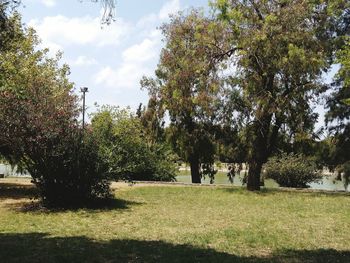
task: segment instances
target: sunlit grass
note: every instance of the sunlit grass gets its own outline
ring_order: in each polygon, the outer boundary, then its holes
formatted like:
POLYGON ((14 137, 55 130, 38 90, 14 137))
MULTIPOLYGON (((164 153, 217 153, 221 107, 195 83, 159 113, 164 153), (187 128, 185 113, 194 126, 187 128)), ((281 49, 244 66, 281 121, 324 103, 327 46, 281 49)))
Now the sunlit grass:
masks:
POLYGON ((27 209, 30 202, 30 190, 20 188, 11 193, 10 189, 4 190, 4 185, 0 183, 0 212, 0 256, 1 262, 15 261, 20 262, 62 262, 79 261, 102 262, 108 261, 121 262, 231 262, 239 261, 258 262, 349 262, 350 254, 350 196, 346 194, 307 193, 294 191, 286 192, 275 190, 266 190, 260 193, 252 193, 240 188, 164 186, 135 186, 119 185, 116 194, 117 201, 107 208, 94 210, 83 209, 72 211, 48 211, 39 209, 27 209))

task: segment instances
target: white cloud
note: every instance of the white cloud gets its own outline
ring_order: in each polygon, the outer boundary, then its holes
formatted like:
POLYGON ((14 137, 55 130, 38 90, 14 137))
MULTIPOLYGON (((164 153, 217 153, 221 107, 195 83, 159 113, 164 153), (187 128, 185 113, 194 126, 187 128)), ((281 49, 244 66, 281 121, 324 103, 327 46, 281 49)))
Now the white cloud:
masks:
POLYGON ((90 44, 101 47, 111 45, 118 45, 123 37, 129 32, 129 25, 121 20, 109 26, 101 28, 100 18, 93 18, 89 16, 70 18, 60 15, 57 16, 47 17, 40 20, 36 19, 29 22, 28 24, 35 29, 42 40, 44 46, 48 44, 48 47, 56 46, 81 45, 85 45, 90 44))
POLYGON ((122 53, 122 62, 117 66, 107 66, 103 68, 94 76, 95 84, 113 89, 114 92, 131 91, 139 90, 140 86, 139 81, 143 75, 153 75, 154 70, 161 48, 161 40, 162 36, 160 31, 155 29, 158 24, 168 19, 169 14, 178 12, 180 9, 180 4, 179 0, 172 0, 163 5, 163 6, 158 13, 149 14, 141 18, 135 26, 134 31, 138 36, 143 37, 138 43, 134 44, 127 48, 122 53))
POLYGON ((80 56, 75 59, 76 60, 71 61, 71 63, 70 64, 78 66, 84 66, 97 65, 98 63, 96 59, 87 57, 85 56, 80 56))
MULTIPOLYGON (((59 50, 63 50, 65 47, 73 45, 93 45, 98 47, 115 46, 120 44, 121 40, 131 36, 132 33, 141 35, 147 37, 153 30, 160 23, 168 19, 169 14, 178 12, 180 9, 180 0, 170 0, 164 4, 158 13, 152 13, 147 15, 142 18, 133 26, 120 19, 108 26, 101 27, 101 22, 100 17, 92 17, 88 16, 80 17, 72 17, 72 18, 61 15, 53 16, 48 16, 41 19, 33 19, 29 21, 28 25, 34 28, 37 32, 42 41, 42 47, 50 47, 51 53, 55 53, 59 50)), ((48 6, 52 6, 56 4, 56 0, 39 0, 44 4, 48 6)))
POLYGON ((145 16, 144 16, 138 21, 137 26, 137 27, 141 28, 145 27, 149 25, 152 25, 159 20, 159 18, 157 14, 153 13, 152 13, 150 14, 149 14, 145 16))
POLYGON ((148 38, 145 38, 140 44, 136 44, 132 46, 125 50, 122 54, 122 56, 125 61, 132 62, 144 62, 156 57, 157 54, 157 50, 155 48, 157 44, 158 44, 156 40, 152 40, 148 38))
POLYGON ((105 67, 96 74, 95 78, 95 82, 98 84, 104 83, 109 86, 113 86, 114 85, 114 81, 113 79, 116 74, 115 73, 111 67, 107 66, 108 67, 105 67))
POLYGON ((52 7, 56 5, 56 1, 54 0, 41 0, 41 3, 48 7, 52 7))
POLYGON ((63 47, 60 45, 50 41, 44 41, 46 42, 42 43, 42 48, 49 48, 49 54, 48 52, 49 56, 55 57, 54 56, 58 53, 56 52, 63 51, 63 47))
POLYGON ((163 5, 158 13, 153 13, 146 15, 139 20, 137 24, 137 27, 142 28, 144 28, 148 26, 155 26, 155 24, 158 24, 163 22, 169 19, 169 15, 178 13, 180 11, 181 5, 179 0, 170 0, 163 5))
MULTIPOLYGON (((50 47, 50 53, 54 53, 59 50, 65 51, 74 49, 74 56, 66 58, 68 63, 73 66, 77 66, 74 70, 77 72, 83 70, 90 73, 90 81, 96 85, 96 90, 104 92, 99 92, 94 95, 102 103, 110 102, 114 100, 119 103, 132 103, 134 100, 139 102, 140 90, 140 86, 139 81, 143 75, 153 75, 154 71, 162 44, 161 40, 162 36, 160 31, 155 29, 159 25, 168 20, 169 14, 178 12, 180 9, 180 0, 170 0, 162 6, 160 10, 150 14, 146 15, 137 22, 132 24, 120 20, 108 26, 101 28, 100 17, 92 17, 88 16, 78 17, 69 17, 61 15, 44 17, 45 18, 32 20, 29 23, 37 32, 43 43, 41 47, 50 47), (96 74, 92 73, 95 68, 88 68, 92 65, 100 65, 96 74), (110 54, 108 58, 103 59, 98 55, 107 53, 110 54), (91 49, 95 49, 90 54, 78 53, 91 49), (121 61, 118 61, 118 57, 114 58, 115 54, 121 54, 121 61), (108 64, 101 65, 106 60, 108 64), (124 44, 129 45, 125 49, 124 44), (100 63, 97 63, 96 57, 100 63), (119 45, 122 41, 123 45, 119 45)), ((79 80, 81 73, 76 73, 78 77, 79 80)), ((80 82, 87 81, 86 79, 80 82)))
POLYGON ((168 2, 161 8, 161 9, 158 16, 159 16, 160 19, 164 20, 168 18, 170 14, 174 14, 177 13, 180 9, 180 1, 178 0, 172 0, 168 2))
POLYGON ((114 90, 114 91, 119 93, 123 91, 134 90, 139 88, 139 81, 143 75, 149 73, 146 68, 142 68, 144 67, 134 64, 130 64, 128 63, 123 65, 118 69, 115 70, 108 66, 102 69, 96 76, 96 84, 103 85, 114 90))
POLYGON ((145 39, 138 44, 133 45, 123 51, 122 56, 122 64, 115 69, 109 66, 105 67, 98 72, 95 77, 95 83, 99 85, 104 85, 110 88, 116 89, 118 91, 134 89, 139 89, 139 81, 143 75, 149 75, 153 73, 153 68, 148 65, 153 62, 157 59, 159 53, 160 47, 160 34, 155 34, 151 34, 152 37, 145 39))

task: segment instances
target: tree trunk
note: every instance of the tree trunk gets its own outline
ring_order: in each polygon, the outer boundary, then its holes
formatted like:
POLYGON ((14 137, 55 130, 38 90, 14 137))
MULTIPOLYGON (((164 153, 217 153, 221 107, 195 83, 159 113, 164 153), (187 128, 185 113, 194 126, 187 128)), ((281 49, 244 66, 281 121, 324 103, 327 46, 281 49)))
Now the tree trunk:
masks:
POLYGON ((247 189, 251 191, 260 191, 261 182, 260 182, 262 166, 267 160, 269 156, 269 142, 272 142, 269 137, 270 131, 270 127, 272 115, 267 114, 262 117, 259 121, 255 122, 254 127, 254 132, 252 144, 252 151, 249 162, 249 167, 247 185, 247 189))
MULTIPOLYGON (((270 112, 270 106, 275 98, 271 96, 268 100, 258 106, 258 108, 255 114, 256 117, 253 126, 252 147, 252 151, 249 160, 249 167, 247 185, 247 189, 251 191, 256 191, 260 190, 261 180, 261 173, 263 164, 268 160, 268 158, 273 151, 275 147, 278 134, 282 121, 279 115, 270 112), (271 130, 271 125, 273 120, 273 116, 275 116, 275 123, 271 130)), ((264 86, 267 91, 272 91, 274 83, 274 75, 271 75, 264 79, 264 86)))
POLYGON ((190 161, 191 174, 192 182, 193 183, 199 184, 201 183, 201 179, 199 171, 199 160, 196 158, 195 158, 190 161))
POLYGON ((247 189, 251 191, 259 191, 260 189, 260 176, 262 168, 262 162, 258 162, 253 160, 252 162, 249 162, 249 167, 247 185, 247 189))

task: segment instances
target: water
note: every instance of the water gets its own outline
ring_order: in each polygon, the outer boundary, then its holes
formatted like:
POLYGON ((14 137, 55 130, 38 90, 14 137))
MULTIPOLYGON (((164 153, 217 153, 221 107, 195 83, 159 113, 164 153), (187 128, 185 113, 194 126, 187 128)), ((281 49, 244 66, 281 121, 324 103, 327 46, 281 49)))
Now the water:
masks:
POLYGON ((27 173, 26 172, 22 173, 19 172, 16 166, 14 167, 9 166, 11 165, 5 164, 1 164, 0 162, 0 174, 5 176, 6 177, 29 177, 31 176, 27 173))
MULTIPOLYGON (((344 191, 345 189, 343 181, 336 180, 336 175, 330 174, 331 175, 324 176, 322 180, 318 183, 309 183, 310 189, 328 190, 333 191, 344 191)), ((230 183, 227 176, 225 172, 218 172, 215 177, 214 184, 222 185, 226 185, 243 186, 242 180, 244 173, 238 174, 234 177, 234 181, 233 184, 230 183)), ((178 182, 191 183, 191 178, 189 170, 181 170, 176 178, 178 182)), ((280 186, 272 179, 268 179, 264 181, 266 187, 275 188, 280 186)), ((208 177, 203 180, 202 178, 202 184, 210 184, 210 180, 208 177)))
MULTIPOLYGON (((328 174, 318 183, 313 183, 309 184, 311 189, 315 189, 335 191, 344 191, 345 189, 343 181, 336 180, 336 176, 333 174, 328 174)), ((238 174, 234 177, 234 181, 233 184, 230 183, 227 176, 227 173, 219 171, 216 175, 214 183, 220 185, 227 185, 242 186, 242 180, 244 173, 238 174)), ((13 177, 30 177, 30 175, 25 173, 23 174, 19 173, 16 168, 12 169, 9 165, 0 164, 0 174, 2 174, 6 177, 10 176, 13 177)), ((181 170, 176 178, 178 182, 191 183, 191 178, 189 170, 181 170)), ((275 188, 280 186, 272 179, 268 179, 264 181, 266 187, 275 188)), ((202 178, 202 184, 210 184, 210 180, 207 176, 204 180, 202 178)), ((350 185, 347 190, 350 191, 350 185)))

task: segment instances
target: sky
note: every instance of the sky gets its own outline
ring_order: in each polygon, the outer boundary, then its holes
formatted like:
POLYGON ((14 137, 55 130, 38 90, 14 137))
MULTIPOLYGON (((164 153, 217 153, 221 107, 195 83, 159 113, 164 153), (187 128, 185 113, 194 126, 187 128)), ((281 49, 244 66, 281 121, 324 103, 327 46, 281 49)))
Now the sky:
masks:
POLYGON ((63 52, 62 62, 67 63, 71 69, 70 80, 76 84, 76 91, 85 86, 90 88, 86 98, 89 111, 94 111, 94 103, 117 105, 123 107, 129 106, 135 110, 140 103, 147 104, 148 98, 147 92, 140 89, 139 81, 143 75, 152 76, 156 68, 163 43, 161 33, 157 28, 169 20, 169 15, 191 7, 208 8, 208 0, 117 0, 116 21, 108 26, 101 26, 101 19, 102 10, 100 3, 93 3, 89 0, 22 0, 22 6, 19 10, 26 25, 34 28, 42 41, 41 48, 49 48, 51 57, 55 55, 58 50, 63 52))

